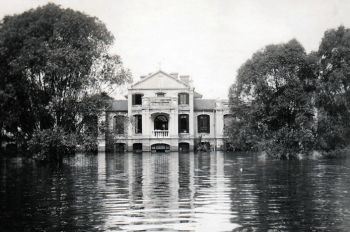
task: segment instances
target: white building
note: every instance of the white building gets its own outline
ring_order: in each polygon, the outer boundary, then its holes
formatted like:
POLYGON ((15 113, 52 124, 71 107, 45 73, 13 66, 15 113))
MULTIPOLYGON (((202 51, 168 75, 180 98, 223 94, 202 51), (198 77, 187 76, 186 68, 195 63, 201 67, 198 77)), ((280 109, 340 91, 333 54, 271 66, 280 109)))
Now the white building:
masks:
POLYGON ((161 70, 147 76, 143 76, 139 82, 135 83, 128 87, 127 100, 117 100, 113 101, 100 122, 105 121, 105 126, 106 130, 105 134, 99 136, 99 149, 112 148, 119 150, 138 151, 154 151, 159 150, 164 151, 192 150, 199 144, 206 146, 210 146, 210 149, 223 149, 227 138, 224 135, 224 125, 229 114, 228 105, 226 101, 219 101, 211 99, 203 99, 201 94, 197 93, 193 87, 189 76, 180 76, 176 73, 167 74, 161 70))

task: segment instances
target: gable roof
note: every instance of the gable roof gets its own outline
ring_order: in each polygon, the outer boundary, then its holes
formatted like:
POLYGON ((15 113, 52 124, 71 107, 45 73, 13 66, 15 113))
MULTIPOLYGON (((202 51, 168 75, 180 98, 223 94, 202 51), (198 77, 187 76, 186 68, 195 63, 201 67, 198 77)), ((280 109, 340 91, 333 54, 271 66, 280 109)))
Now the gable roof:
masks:
POLYGON ((180 84, 183 85, 184 89, 185 88, 191 87, 188 84, 168 74, 161 70, 160 70, 157 72, 153 73, 146 77, 145 77, 139 81, 131 85, 131 88, 133 88, 138 85, 152 78, 153 77, 159 75, 157 74, 162 74, 174 80, 180 84))
POLYGON ((194 109, 195 111, 206 110, 215 110, 216 106, 216 100, 214 99, 194 99, 194 109))
POLYGON ((128 101, 126 100, 112 100, 109 107, 108 106, 108 111, 128 111, 128 101))

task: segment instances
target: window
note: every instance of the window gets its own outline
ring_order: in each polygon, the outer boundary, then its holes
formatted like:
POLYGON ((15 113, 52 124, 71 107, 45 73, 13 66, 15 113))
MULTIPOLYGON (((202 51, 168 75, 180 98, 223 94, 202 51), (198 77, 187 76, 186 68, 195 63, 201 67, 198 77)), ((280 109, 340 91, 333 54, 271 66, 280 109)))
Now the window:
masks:
POLYGON ((118 134, 124 134, 125 132, 125 121, 126 117, 122 115, 117 115, 115 116, 114 117, 114 128, 113 128, 115 133, 118 134))
POLYGON ((159 97, 164 97, 165 95, 165 93, 161 92, 156 93, 156 96, 159 97))
POLYGON ((179 93, 178 98, 178 104, 181 105, 188 105, 189 103, 189 94, 187 93, 179 93))
POLYGON ((198 121, 198 132, 201 133, 210 133, 210 119, 209 115, 200 115, 197 117, 198 121))
POLYGON ((141 134, 142 132, 142 115, 134 115, 134 130, 135 134, 141 134))
POLYGON ((187 114, 180 114, 179 117, 179 121, 178 125, 179 133, 189 133, 189 115, 187 114))
POLYGON ((233 122, 234 118, 233 115, 229 114, 225 114, 227 115, 224 115, 224 126, 223 130, 225 135, 226 135, 233 122))
POLYGON ((132 105, 142 105, 142 99, 143 95, 141 94, 133 94, 132 97, 132 105))

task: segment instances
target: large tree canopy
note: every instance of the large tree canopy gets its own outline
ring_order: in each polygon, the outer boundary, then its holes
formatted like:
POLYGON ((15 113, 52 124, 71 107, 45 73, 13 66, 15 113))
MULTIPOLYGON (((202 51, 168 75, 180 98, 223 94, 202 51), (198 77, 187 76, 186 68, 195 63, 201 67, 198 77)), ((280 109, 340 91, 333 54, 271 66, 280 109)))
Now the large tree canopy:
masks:
POLYGON ((0 104, 1 118, 1 131, 16 133, 29 138, 34 130, 56 127, 61 127, 65 131, 74 132, 77 128, 77 124, 81 117, 80 113, 84 111, 78 102, 86 102, 85 99, 102 92, 104 87, 114 87, 128 81, 130 77, 129 72, 123 68, 119 56, 109 54, 109 49, 115 39, 99 19, 70 9, 64 9, 54 4, 48 4, 44 6, 30 10, 18 15, 4 17, 0 25, 0 104))
POLYGON ((230 137, 237 139, 241 138, 245 141, 237 141, 244 144, 249 146, 258 145, 262 145, 267 149, 276 149, 272 153, 276 154, 287 155, 307 150, 313 142, 312 119, 314 114, 313 101, 313 92, 315 84, 315 76, 308 58, 302 46, 296 40, 292 40, 285 44, 273 45, 266 46, 263 50, 259 51, 239 69, 236 83, 231 87, 230 98, 233 113, 237 118, 237 125, 240 129, 234 130, 230 137))
POLYGON ((319 84, 317 98, 317 106, 319 110, 318 135, 319 133, 321 148, 325 150, 332 150, 347 146, 350 142, 350 29, 347 29, 342 26, 338 28, 326 31, 322 40, 317 54, 319 59, 318 71, 319 75, 319 84))

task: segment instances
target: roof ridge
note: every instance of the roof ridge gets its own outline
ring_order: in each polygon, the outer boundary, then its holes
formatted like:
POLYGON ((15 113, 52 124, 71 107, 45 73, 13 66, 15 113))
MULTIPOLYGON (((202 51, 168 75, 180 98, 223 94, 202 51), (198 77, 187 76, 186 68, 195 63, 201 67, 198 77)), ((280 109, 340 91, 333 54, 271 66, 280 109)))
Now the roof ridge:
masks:
POLYGON ((135 87, 134 86, 143 82, 149 79, 159 73, 162 73, 167 76, 184 85, 188 87, 190 87, 190 85, 174 77, 167 73, 162 70, 159 70, 159 71, 152 73, 144 78, 135 83, 131 85, 131 87, 135 87))

